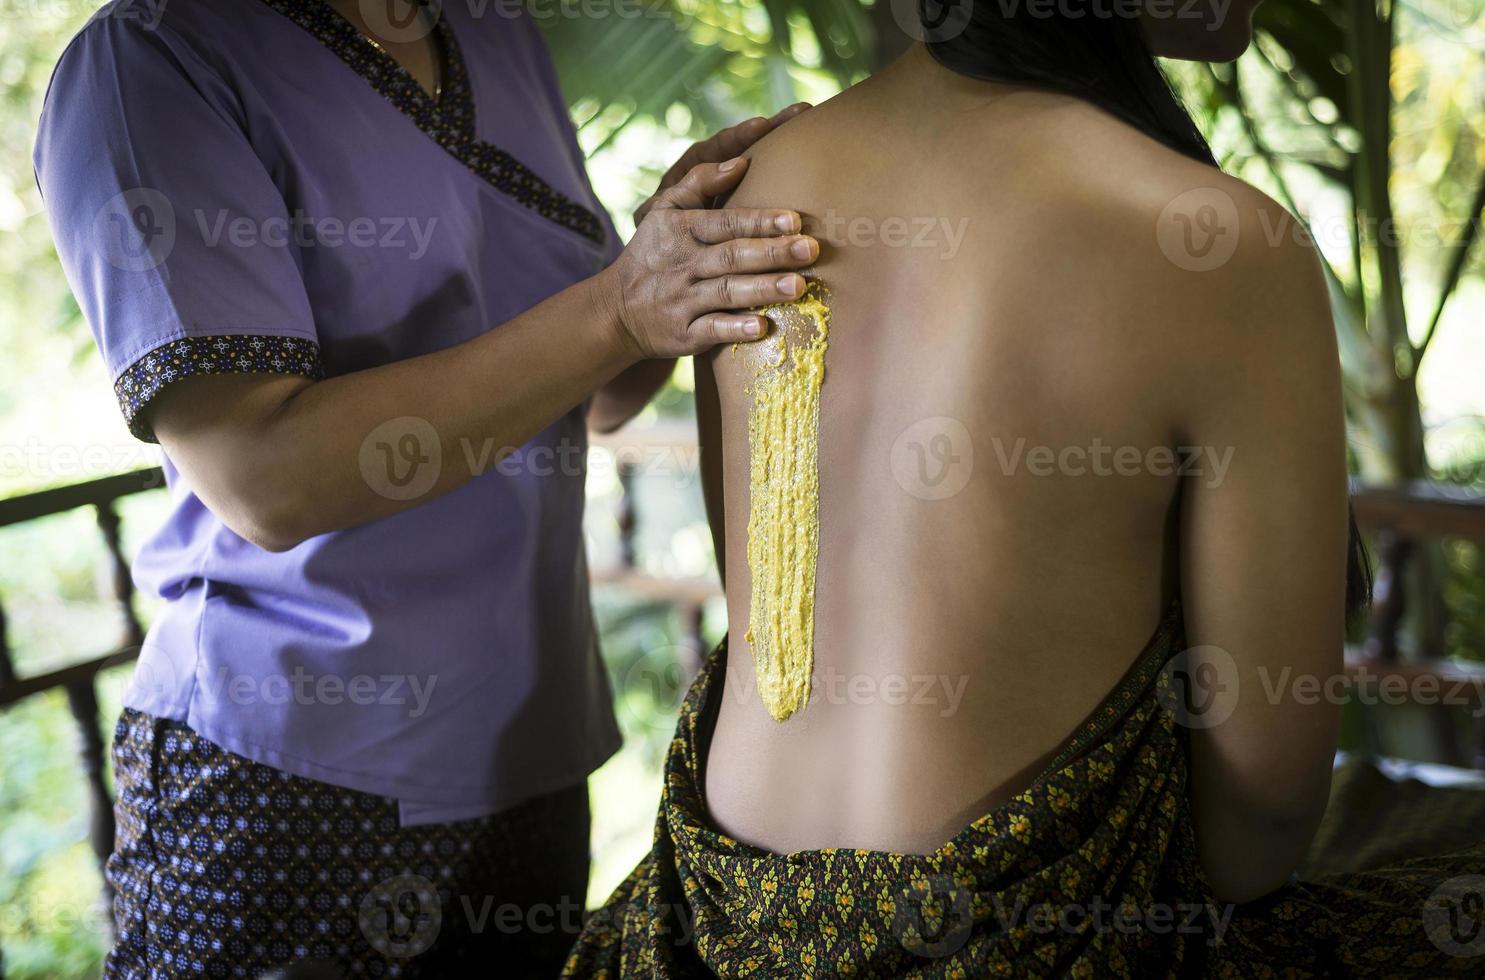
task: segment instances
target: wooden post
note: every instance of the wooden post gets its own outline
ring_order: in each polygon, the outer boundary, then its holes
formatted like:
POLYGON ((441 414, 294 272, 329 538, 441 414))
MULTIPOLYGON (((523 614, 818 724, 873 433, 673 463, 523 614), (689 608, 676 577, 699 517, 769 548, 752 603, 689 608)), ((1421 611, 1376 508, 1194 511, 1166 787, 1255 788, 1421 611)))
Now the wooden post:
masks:
POLYGON ((637 553, 635 541, 635 533, 637 526, 637 514, 634 502, 635 467, 633 462, 619 454, 617 469, 620 486, 617 520, 620 537, 621 559, 624 570, 633 570, 637 564, 637 553))
POLYGON ((1412 541, 1388 529, 1381 529, 1377 534, 1380 562, 1374 583, 1374 596, 1372 620, 1365 648, 1368 655, 1393 660, 1397 659, 1399 651, 1398 635, 1406 609, 1405 568, 1412 549, 1412 541))
MULTIPOLYGON (((15 680, 14 668, 11 662, 8 642, 6 621, 3 604, 0 604, 0 690, 15 680)), ((3 980, 5 973, 3 955, 0 955, 0 980, 3 980)))
POLYGON ((703 632, 705 608, 704 602, 697 602, 681 609, 684 618, 685 636, 684 646, 690 653, 691 661, 685 665, 688 677, 694 678, 700 670, 701 664, 707 653, 703 632))
POLYGON ((10 649, 8 644, 7 625, 3 604, 0 604, 0 689, 14 682, 16 678, 10 655, 10 649))
MULTIPOLYGON (((93 678, 66 686, 66 691, 71 713, 78 727, 81 743, 81 755, 88 788, 91 815, 89 840, 102 869, 113 849, 115 834, 115 825, 112 797, 105 780, 104 759, 104 744, 99 725, 99 710, 93 678)), ((105 878, 102 892, 105 908, 111 907, 113 893, 105 878)))
MULTIPOLYGON (((90 842, 103 870, 114 846, 116 830, 112 796, 105 777, 105 744, 100 732, 100 718, 94 677, 67 687, 69 704, 81 736, 84 769, 88 785, 91 810, 90 842)), ((97 523, 103 537, 110 567, 111 591, 121 610, 123 622, 122 647, 136 651, 143 644, 144 630, 133 607, 134 587, 129 564, 122 551, 119 519, 113 500, 106 500, 95 505, 97 523)), ((105 910, 112 907, 113 892, 105 876, 102 891, 105 910)), ((105 922, 111 922, 111 917, 103 916, 105 922)))
POLYGON ((121 607, 124 620, 124 630, 122 644, 125 648, 137 648, 143 644, 144 631, 133 607, 134 588, 129 564, 122 552, 120 536, 120 520, 111 501, 96 505, 96 517, 111 564, 111 578, 113 595, 121 607))

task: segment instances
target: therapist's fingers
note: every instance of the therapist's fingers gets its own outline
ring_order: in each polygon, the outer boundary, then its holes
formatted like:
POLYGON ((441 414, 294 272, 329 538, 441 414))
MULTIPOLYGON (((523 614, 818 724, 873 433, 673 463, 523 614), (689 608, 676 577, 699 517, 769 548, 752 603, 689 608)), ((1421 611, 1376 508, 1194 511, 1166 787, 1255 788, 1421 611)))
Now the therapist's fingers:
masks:
POLYGON ((712 313, 699 318, 691 323, 687 329, 694 348, 700 352, 720 344, 741 343, 759 339, 764 331, 764 318, 759 314, 712 313))
POLYGON ((696 165, 710 163, 721 163, 740 155, 773 129, 811 107, 809 102, 798 102, 767 118, 759 116, 720 131, 707 139, 694 144, 670 167, 662 178, 656 193, 642 204, 633 214, 636 226, 657 203, 659 195, 677 183, 696 165))
POLYGON ((747 172, 749 161, 743 157, 735 157, 723 162, 702 164, 692 167, 680 181, 657 196, 652 210, 675 209, 705 209, 715 197, 729 193, 737 187, 747 172))
POLYGON ((660 185, 662 191, 675 182, 695 165, 706 163, 719 163, 740 155, 779 125, 811 107, 808 102, 800 102, 790 106, 770 117, 759 116, 719 131, 705 140, 693 144, 667 172, 660 185))
POLYGON ((595 297, 612 312, 618 340, 639 358, 672 357, 699 353, 718 343, 752 340, 762 336, 762 318, 746 309, 796 299, 804 292, 805 280, 795 271, 810 265, 818 253, 818 242, 800 233, 800 214, 780 209, 723 209, 714 211, 685 207, 685 203, 715 192, 728 178, 729 169, 709 163, 694 168, 681 183, 666 194, 666 207, 656 209, 642 222, 616 261, 595 280, 595 297))
POLYGON ((707 247, 700 255, 695 266, 697 275, 709 279, 730 275, 766 272, 802 268, 812 264, 818 256, 819 246, 816 240, 808 236, 801 235, 787 238, 742 238, 707 247))
POLYGON ((697 242, 707 245, 719 245, 739 239, 755 239, 767 237, 795 235, 801 229, 801 218, 797 212, 786 209, 728 209, 699 212, 688 215, 691 233, 697 242))
POLYGON ((697 284, 701 303, 706 307, 719 310, 734 310, 792 301, 803 295, 806 285, 804 277, 793 272, 780 275, 732 275, 703 281, 697 284))

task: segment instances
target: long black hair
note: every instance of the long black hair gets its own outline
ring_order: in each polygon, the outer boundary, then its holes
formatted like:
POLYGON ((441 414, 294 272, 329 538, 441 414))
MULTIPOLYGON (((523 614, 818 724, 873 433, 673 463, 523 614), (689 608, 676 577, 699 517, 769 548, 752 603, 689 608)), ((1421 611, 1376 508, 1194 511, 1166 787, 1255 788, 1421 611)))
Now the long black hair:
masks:
MULTIPOLYGON (((1081 11, 1079 16, 1064 16, 1060 5, 1041 5, 1033 14, 1024 0, 918 0, 924 43, 932 57, 948 69, 965 76, 986 81, 1027 85, 1066 94, 1091 103, 1185 156, 1218 168, 1214 153, 1178 97, 1145 40, 1138 17, 1122 15, 1111 9, 1081 11)), ((1345 602, 1348 621, 1354 621, 1371 605, 1372 573, 1352 509, 1348 507, 1348 535, 1345 602)))

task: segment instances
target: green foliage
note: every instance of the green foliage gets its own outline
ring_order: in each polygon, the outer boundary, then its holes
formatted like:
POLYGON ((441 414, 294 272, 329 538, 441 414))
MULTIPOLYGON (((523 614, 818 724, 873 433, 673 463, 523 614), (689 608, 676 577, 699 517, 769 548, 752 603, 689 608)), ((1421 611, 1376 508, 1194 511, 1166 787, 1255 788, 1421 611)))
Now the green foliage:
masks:
POLYGON ((1372 480, 1417 479, 1433 475, 1417 381, 1421 364, 1462 281, 1485 266, 1485 250, 1472 249, 1485 199, 1485 118, 1479 94, 1485 82, 1485 62, 1467 39, 1481 34, 1480 4, 1467 18, 1465 5, 1454 5, 1455 29, 1443 31, 1436 17, 1420 7, 1333 0, 1268 0, 1255 12, 1256 44, 1238 63, 1184 72, 1223 152, 1225 168, 1274 193, 1281 202, 1307 219, 1328 264, 1360 472, 1372 480))

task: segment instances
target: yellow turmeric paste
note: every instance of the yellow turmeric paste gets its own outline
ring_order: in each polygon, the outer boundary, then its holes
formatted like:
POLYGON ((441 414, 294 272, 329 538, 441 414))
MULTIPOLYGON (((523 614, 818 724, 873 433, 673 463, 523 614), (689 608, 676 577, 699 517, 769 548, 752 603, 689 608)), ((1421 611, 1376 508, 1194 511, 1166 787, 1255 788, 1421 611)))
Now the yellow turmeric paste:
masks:
POLYGON ((817 280, 810 280, 800 300, 761 308, 772 329, 762 340, 732 348, 735 356, 741 351, 752 377, 744 390, 749 396, 750 508, 746 554, 751 576, 750 618, 746 638, 753 652, 756 678, 763 703, 775 720, 784 721, 809 700, 813 662, 814 593, 819 540, 818 487, 819 397, 824 376, 830 314, 827 289, 817 280))

